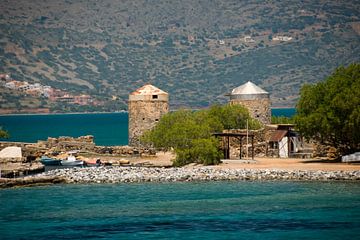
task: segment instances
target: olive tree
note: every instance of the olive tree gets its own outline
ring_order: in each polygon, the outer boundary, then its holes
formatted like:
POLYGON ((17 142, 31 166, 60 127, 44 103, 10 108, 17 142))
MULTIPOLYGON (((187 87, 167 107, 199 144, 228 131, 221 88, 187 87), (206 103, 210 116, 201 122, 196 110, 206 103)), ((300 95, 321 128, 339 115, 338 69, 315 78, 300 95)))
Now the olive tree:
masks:
POLYGON ((201 163, 206 165, 219 163, 222 156, 218 146, 219 142, 212 134, 226 129, 246 128, 246 120, 250 120, 249 125, 251 129, 259 128, 260 124, 255 120, 251 119, 247 109, 238 105, 226 105, 222 106, 216 105, 208 109, 196 111, 190 110, 180 110, 168 113, 162 117, 156 127, 145 133, 142 138, 142 142, 165 150, 174 149, 176 153, 176 158, 174 165, 180 166, 192 162, 201 163))

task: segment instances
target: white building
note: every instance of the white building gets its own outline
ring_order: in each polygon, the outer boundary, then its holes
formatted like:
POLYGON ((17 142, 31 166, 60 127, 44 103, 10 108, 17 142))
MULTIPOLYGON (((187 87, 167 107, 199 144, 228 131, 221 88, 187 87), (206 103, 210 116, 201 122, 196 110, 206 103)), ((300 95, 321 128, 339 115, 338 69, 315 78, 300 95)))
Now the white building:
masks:
POLYGON ((254 38, 253 40, 251 36, 245 36, 244 38, 244 42, 249 43, 254 43, 255 42, 254 38))
POLYGON ((286 36, 285 36, 276 36, 271 39, 274 41, 282 41, 287 42, 285 41, 290 41, 294 38, 286 36))
POLYGON ((299 135, 295 130, 294 132, 294 125, 290 124, 279 124, 277 125, 269 125, 267 126, 271 126, 275 129, 270 131, 272 131, 270 137, 268 141, 268 150, 272 150, 275 151, 276 155, 281 158, 287 158, 292 156, 299 152, 300 148, 301 150, 303 144, 299 135))

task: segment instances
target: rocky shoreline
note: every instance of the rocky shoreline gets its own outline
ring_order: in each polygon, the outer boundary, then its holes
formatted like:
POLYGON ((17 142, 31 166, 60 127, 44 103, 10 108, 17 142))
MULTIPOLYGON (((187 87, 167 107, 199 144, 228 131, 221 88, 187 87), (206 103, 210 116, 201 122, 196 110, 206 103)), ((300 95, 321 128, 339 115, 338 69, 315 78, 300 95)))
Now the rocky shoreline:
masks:
POLYGON ((46 172, 33 177, 54 177, 64 179, 66 183, 116 183, 139 182, 173 182, 196 181, 212 181, 235 180, 248 180, 252 181, 272 180, 317 181, 360 181, 360 171, 314 171, 292 170, 284 170, 270 169, 266 170, 244 169, 218 169, 210 167, 173 168, 158 168, 136 167, 91 167, 89 168, 80 168, 58 169, 46 172))

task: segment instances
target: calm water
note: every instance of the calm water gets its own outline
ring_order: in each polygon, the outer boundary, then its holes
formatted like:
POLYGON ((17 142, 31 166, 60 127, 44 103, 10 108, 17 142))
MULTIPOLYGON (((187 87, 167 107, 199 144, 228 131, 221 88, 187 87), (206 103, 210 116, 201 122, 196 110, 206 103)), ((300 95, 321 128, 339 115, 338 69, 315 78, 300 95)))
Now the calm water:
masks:
POLYGON ((202 183, 162 183, 103 185, 60 185, 44 187, 0 190, 0 233, 1 239, 123 239, 327 239, 360 239, 360 187, 359 183, 327 182, 318 183, 284 182, 206 182, 202 183))
MULTIPOLYGON (((128 145, 128 113, 99 113, 97 114, 73 114, 41 115, 20 115, 0 116, 0 126, 9 131, 11 138, 6 141, 35 142, 39 140, 45 140, 49 137, 69 136, 76 137, 87 135, 93 135, 97 145, 111 146, 112 145, 128 145)), ((295 108, 283 108, 281 109, 272 109, 272 114, 276 116, 291 116, 295 114, 295 108)))
POLYGON ((6 141, 36 142, 39 140, 45 140, 49 137, 69 136, 76 137, 87 135, 93 135, 97 145, 103 145, 107 146, 116 145, 128 145, 128 113, 99 113, 97 114, 72 114, 28 115, 18 115, 0 116, 0 125, 10 133, 11 138, 6 141))

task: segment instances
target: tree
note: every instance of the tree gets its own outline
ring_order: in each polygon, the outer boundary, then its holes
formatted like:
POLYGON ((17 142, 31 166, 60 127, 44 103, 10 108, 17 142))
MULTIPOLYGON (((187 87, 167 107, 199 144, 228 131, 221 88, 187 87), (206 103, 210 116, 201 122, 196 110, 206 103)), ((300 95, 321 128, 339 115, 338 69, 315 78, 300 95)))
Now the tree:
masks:
POLYGON ((0 138, 9 138, 10 137, 7 131, 2 129, 1 125, 0 128, 0 138))
POLYGON ((346 154, 355 152, 360 150, 360 63, 352 64, 347 67, 340 67, 324 81, 314 85, 304 85, 301 90, 300 95, 300 99, 297 105, 297 114, 295 117, 295 122, 300 133, 307 139, 314 139, 320 142, 337 148, 340 154, 346 154))
POLYGON ((142 138, 142 142, 164 150, 174 149, 177 156, 174 165, 179 166, 187 164, 192 162, 201 163, 206 165, 219 163, 221 158, 221 154, 218 150, 219 141, 212 135, 215 132, 219 132, 225 129, 237 129, 246 127, 246 120, 249 119, 249 127, 252 129, 260 128, 260 125, 258 121, 251 119, 247 109, 239 105, 215 105, 208 109, 196 111, 188 110, 180 110, 164 115, 154 129, 146 132, 142 138))

